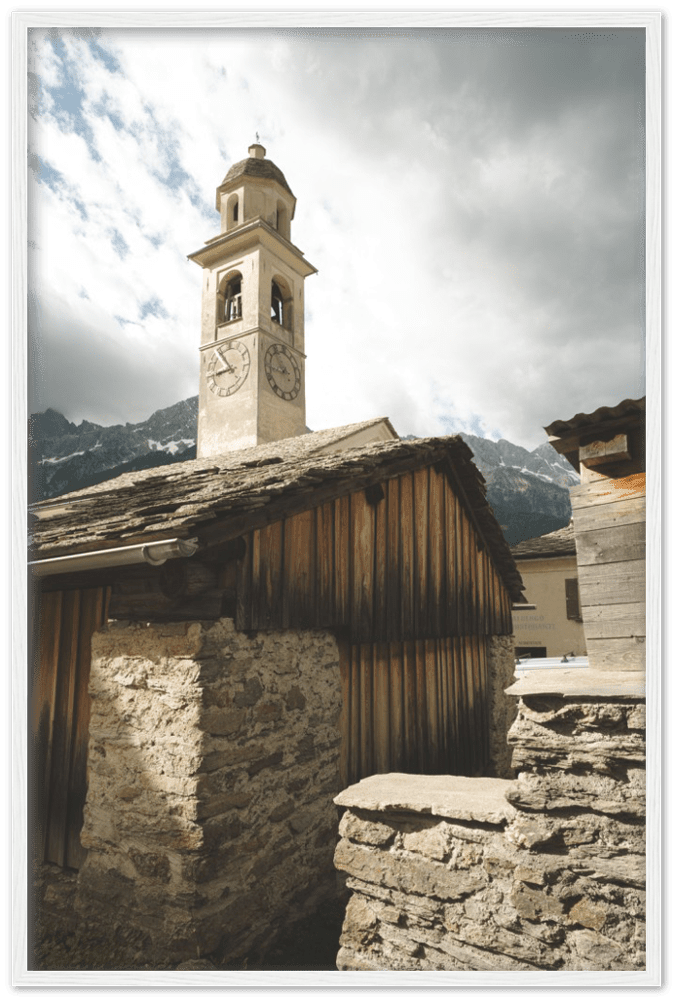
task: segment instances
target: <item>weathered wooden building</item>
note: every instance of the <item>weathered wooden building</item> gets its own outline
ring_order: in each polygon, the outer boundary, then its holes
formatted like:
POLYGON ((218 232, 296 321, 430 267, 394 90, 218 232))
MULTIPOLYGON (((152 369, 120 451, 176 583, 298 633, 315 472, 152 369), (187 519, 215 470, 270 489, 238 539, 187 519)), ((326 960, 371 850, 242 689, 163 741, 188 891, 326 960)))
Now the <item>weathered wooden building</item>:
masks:
POLYGON ((343 784, 378 771, 479 774, 489 767, 489 646, 491 637, 511 635, 511 602, 520 598, 522 584, 505 541, 485 499, 484 484, 460 438, 397 441, 326 454, 332 440, 320 432, 223 457, 124 476, 88 490, 44 502, 34 509, 32 566, 37 586, 34 710, 38 774, 36 811, 46 860, 77 867, 81 854, 78 837, 86 788, 89 647, 92 633, 108 619, 161 622, 232 618, 239 631, 325 629, 339 637, 343 695, 341 770, 343 784))
POLYGON ((579 414, 568 420, 557 420, 546 428, 551 444, 570 461, 581 474, 581 483, 571 490, 577 557, 581 606, 590 667, 596 669, 637 671, 644 670, 646 629, 645 608, 646 480, 645 397, 638 400, 627 399, 613 407, 602 407, 590 414, 579 414))

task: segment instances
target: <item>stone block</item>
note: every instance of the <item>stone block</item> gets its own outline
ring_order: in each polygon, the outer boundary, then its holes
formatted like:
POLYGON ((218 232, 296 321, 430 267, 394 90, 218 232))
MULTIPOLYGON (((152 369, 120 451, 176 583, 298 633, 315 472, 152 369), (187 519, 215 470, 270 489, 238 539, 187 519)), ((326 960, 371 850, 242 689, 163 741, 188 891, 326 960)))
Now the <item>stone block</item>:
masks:
POLYGON ((200 721, 205 732, 215 735, 221 735, 228 736, 238 732, 241 728, 246 717, 246 712, 243 710, 229 710, 213 706, 202 713, 200 721))
POLYGON ((435 862, 411 855, 402 856, 393 853, 365 848, 342 839, 338 844, 335 854, 335 866, 364 881, 387 886, 405 893, 410 893, 420 896, 432 896, 441 899, 459 899, 477 890, 484 882, 479 874, 455 871, 435 862))
POLYGON ((284 698, 287 710, 291 711, 298 710, 303 710, 306 706, 307 701, 303 693, 297 685, 293 685, 287 693, 284 698))
POLYGON ((340 821, 339 828, 340 835, 347 839, 362 843, 380 846, 384 846, 391 843, 396 835, 396 829, 384 822, 367 819, 350 810, 345 812, 340 821))
POLYGON ((516 884, 510 895, 510 902, 522 918, 529 920, 554 921, 560 919, 564 912, 564 907, 560 900, 554 895, 532 889, 528 885, 516 884))
POLYGON ((607 916, 607 911, 605 907, 596 903, 585 897, 575 904, 569 912, 567 920, 570 925, 579 924, 589 929, 600 930, 605 923, 607 916))

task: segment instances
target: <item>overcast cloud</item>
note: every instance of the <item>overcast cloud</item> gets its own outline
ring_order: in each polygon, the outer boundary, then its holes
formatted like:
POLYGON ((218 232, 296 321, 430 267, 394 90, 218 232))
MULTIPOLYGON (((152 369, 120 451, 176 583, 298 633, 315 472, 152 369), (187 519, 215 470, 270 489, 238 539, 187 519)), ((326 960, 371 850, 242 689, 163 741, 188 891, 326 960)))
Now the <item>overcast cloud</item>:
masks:
POLYGON ((31 411, 53 406, 73 421, 134 422, 197 392, 201 270, 185 257, 219 232, 214 192, 232 163, 244 158, 256 132, 299 199, 291 237, 320 272, 306 283, 307 420, 315 429, 387 414, 401 435, 466 431, 534 447, 545 440, 542 424, 644 394, 644 48, 641 30, 506 29, 209 31, 53 30, 30 32, 29 229, 31 411))

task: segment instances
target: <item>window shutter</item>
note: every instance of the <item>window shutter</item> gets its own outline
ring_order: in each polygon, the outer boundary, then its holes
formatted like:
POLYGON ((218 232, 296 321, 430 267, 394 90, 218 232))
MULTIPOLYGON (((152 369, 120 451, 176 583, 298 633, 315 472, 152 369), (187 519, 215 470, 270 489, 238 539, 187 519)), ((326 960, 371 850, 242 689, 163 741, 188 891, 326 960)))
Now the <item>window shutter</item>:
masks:
POLYGON ((579 597, 578 582, 577 578, 565 579, 566 611, 567 619, 582 621, 579 597))

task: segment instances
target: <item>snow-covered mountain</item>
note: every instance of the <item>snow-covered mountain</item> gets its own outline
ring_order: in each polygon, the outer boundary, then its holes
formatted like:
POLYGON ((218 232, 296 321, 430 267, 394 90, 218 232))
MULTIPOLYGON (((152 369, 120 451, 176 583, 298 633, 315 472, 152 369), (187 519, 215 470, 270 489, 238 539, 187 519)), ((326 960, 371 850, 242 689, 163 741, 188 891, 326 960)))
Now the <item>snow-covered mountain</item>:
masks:
POLYGON ((53 409, 29 417, 29 443, 30 497, 34 500, 56 496, 115 477, 123 472, 156 466, 195 457, 197 429, 198 397, 194 396, 165 409, 156 411, 148 420, 137 424, 116 425, 105 427, 84 420, 77 426, 53 409))
MULTIPOLYGON (((105 427, 86 421, 75 425, 53 409, 31 416, 29 421, 30 479, 29 495, 33 501, 60 495, 113 478, 123 473, 195 458, 196 448, 198 400, 195 396, 155 413, 145 422, 105 427)), ((580 480, 573 467, 547 443, 530 452, 505 440, 496 442, 466 434, 462 436, 473 452, 476 464, 486 480, 488 499, 510 545, 566 526, 571 516, 569 488, 580 480)))
POLYGON ((569 488, 579 483, 580 478, 570 463, 547 442, 530 452, 503 439, 497 442, 462 433, 463 438, 474 453, 474 461, 486 480, 488 499, 507 540, 511 544, 556 530, 567 525, 571 517, 569 488))

